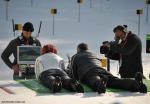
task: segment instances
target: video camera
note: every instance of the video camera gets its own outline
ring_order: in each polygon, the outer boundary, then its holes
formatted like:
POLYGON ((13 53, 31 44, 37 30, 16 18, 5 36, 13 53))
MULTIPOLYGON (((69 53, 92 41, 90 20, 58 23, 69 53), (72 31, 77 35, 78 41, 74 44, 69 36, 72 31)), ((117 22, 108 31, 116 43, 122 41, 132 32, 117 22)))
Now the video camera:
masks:
POLYGON ((105 46, 105 44, 110 44, 110 42, 109 41, 105 41, 101 43, 103 44, 100 46, 100 53, 103 54, 108 54, 109 50, 110 50, 109 47, 105 46))
POLYGON ((115 41, 106 41, 102 42, 102 45, 100 47, 100 53, 103 54, 108 54, 109 50, 110 52, 110 47, 106 46, 109 45, 110 46, 116 44, 116 46, 119 42, 120 38, 119 37, 115 37, 114 40, 115 41))

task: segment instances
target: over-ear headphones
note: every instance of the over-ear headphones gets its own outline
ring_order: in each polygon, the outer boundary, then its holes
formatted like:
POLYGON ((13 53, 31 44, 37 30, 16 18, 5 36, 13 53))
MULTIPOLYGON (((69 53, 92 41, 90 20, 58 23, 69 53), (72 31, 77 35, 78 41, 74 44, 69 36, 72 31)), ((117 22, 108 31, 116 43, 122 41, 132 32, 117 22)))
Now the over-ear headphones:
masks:
POLYGON ((128 32, 127 27, 129 26, 125 25, 119 25, 115 27, 113 31, 114 33, 118 30, 120 30, 126 33, 128 32))
POLYGON ((128 32, 127 28, 128 26, 127 25, 123 25, 123 29, 124 28, 123 30, 126 34, 128 32))

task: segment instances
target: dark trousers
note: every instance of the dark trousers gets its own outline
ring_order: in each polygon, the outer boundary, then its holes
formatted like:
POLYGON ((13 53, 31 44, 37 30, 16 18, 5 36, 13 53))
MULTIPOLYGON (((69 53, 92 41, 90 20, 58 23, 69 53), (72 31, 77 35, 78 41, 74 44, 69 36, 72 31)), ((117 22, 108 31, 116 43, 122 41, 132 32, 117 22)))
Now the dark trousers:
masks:
POLYGON ((97 72, 95 71, 96 72, 91 73, 93 72, 87 73, 87 74, 83 80, 82 82, 86 84, 94 90, 97 89, 95 85, 95 84, 98 80, 99 82, 102 76, 106 76, 108 79, 106 87, 110 88, 121 89, 122 89, 134 92, 138 92, 139 87, 137 86, 139 86, 136 80, 132 79, 127 79, 126 77, 126 79, 114 77, 114 76, 110 74, 100 73, 98 70, 97 72))
POLYGON ((72 90, 71 91, 73 90, 71 86, 71 83, 72 79, 62 70, 56 69, 51 69, 47 70, 41 73, 39 78, 43 85, 50 89, 51 89, 53 85, 53 81, 54 81, 56 76, 59 76, 61 79, 63 89, 64 88, 68 90, 72 90))
POLYGON ((122 79, 123 78, 134 78, 136 73, 138 72, 128 72, 128 70, 123 69, 119 69, 119 73, 122 79))

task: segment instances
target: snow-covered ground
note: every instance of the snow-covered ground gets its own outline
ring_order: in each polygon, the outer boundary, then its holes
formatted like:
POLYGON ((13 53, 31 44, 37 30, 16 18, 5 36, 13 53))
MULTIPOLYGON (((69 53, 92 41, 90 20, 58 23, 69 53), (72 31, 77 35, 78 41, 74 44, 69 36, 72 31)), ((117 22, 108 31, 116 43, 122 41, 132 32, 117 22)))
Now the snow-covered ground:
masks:
MULTIPOLYGON (((4 0, 0 0, 0 55, 8 44, 10 40, 20 35, 19 31, 15 37, 13 36, 12 25, 11 20, 14 19, 15 23, 19 23, 23 24, 28 21, 30 21, 34 24, 35 30, 33 37, 37 34, 40 21, 42 20, 42 26, 40 36, 38 39, 41 41, 42 45, 49 43, 55 44, 58 48, 59 54, 64 58, 67 64, 67 59, 66 54, 70 54, 71 57, 76 51, 76 47, 80 42, 84 42, 88 43, 91 51, 95 53, 98 57, 103 58, 104 56, 99 54, 99 47, 103 41, 108 40, 112 40, 114 36, 113 31, 112 31, 115 26, 120 24, 121 25, 125 24, 128 25, 128 29, 137 34, 138 30, 138 17, 135 10, 143 8, 145 13, 141 17, 141 24, 140 37, 142 41, 143 47, 143 59, 144 75, 148 78, 150 71, 149 66, 150 68, 150 55, 145 53, 146 39, 145 41, 146 34, 150 34, 150 15, 148 23, 146 20, 146 9, 145 0, 92 0, 92 8, 90 8, 90 0, 84 0, 80 7, 81 11, 80 18, 80 22, 78 22, 78 9, 79 5, 77 4, 77 0, 33 0, 33 6, 31 6, 31 0, 10 0, 8 8, 8 15, 9 19, 7 22, 6 19, 5 8, 6 4, 4 0), (55 16, 55 35, 52 34, 52 16, 50 13, 50 8, 57 8, 59 12, 55 16)), ((136 103, 141 104, 141 103, 145 104, 150 102, 149 98, 149 94, 145 95, 140 94, 124 93, 119 94, 107 93, 103 95, 99 95, 95 93, 86 93, 82 95, 66 94, 47 95, 42 96, 32 95, 32 99, 30 99, 30 95, 24 93, 24 94, 12 96, 8 95, 4 96, 0 94, 0 99, 6 99, 9 97, 11 100, 22 99, 26 101, 25 103, 30 104, 36 101, 44 104, 51 103, 74 103, 72 104, 78 103, 85 104, 83 103, 106 104, 104 103, 111 104, 119 104, 117 103, 124 104, 130 103, 132 104, 136 103), (55 100, 59 98, 61 100, 55 100)), ((3 63, 0 58, 0 80, 12 80, 12 71, 3 63)), ((111 72, 116 76, 118 71, 117 69, 118 63, 114 61, 111 61, 111 72)))
POLYGON ((144 94, 127 92, 119 93, 114 93, 108 92, 104 94, 99 95, 99 94, 94 92, 86 93, 66 93, 46 94, 40 94, 28 89, 21 85, 13 81, 6 80, 8 81, 0 81, 0 85, 2 84, 8 89, 15 93, 15 95, 12 95, 0 90, 1 94, 0 95, 0 104, 5 104, 6 102, 12 104, 14 103, 17 104, 17 102, 21 103, 22 104, 48 104, 52 103, 59 104, 148 104, 150 103, 149 96, 150 98, 150 94, 144 94))

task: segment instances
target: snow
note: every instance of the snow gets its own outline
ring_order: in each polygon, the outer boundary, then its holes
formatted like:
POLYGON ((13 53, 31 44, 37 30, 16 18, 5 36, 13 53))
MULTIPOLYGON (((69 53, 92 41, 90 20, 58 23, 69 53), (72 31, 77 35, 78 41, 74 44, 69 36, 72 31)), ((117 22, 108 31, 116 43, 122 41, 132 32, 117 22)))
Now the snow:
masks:
POLYGON ((11 102, 11 101, 15 102, 19 101, 23 103, 20 104, 48 104, 52 103, 59 104, 149 104, 149 95, 143 95, 135 94, 125 93, 117 94, 107 93, 103 95, 99 95, 95 93, 88 93, 84 94, 63 94, 47 95, 33 96, 27 95, 29 96, 21 95, 14 95, 16 96, 10 95, 6 95, 5 97, 7 98, 1 97, 4 99, 1 101, 7 101, 11 102), (8 101, 7 97, 10 97, 8 101))
POLYGON ((150 102, 149 98, 150 94, 133 93, 129 92, 117 93, 106 92, 105 94, 99 94, 94 92, 86 93, 65 93, 47 94, 49 93, 43 94, 35 93, 35 92, 26 88, 14 81, 6 80, 8 81, 0 81, 0 85, 2 85, 2 84, 10 90, 16 93, 15 94, 15 95, 8 94, 3 92, 0 90, 2 92, 0 95, 0 104, 3 104, 4 102, 8 102, 12 104, 13 103, 17 104, 17 102, 20 102, 22 104, 43 104, 55 103, 56 104, 78 104, 76 103, 81 104, 149 104, 150 102))
MULTIPOLYGON (((143 46, 142 61, 143 61, 144 75, 148 78, 150 71, 149 66, 150 68, 150 55, 145 53, 146 42, 145 39, 146 34, 150 34, 150 20, 146 23, 146 6, 143 0, 92 0, 92 8, 90 8, 90 0, 84 0, 83 4, 81 4, 81 20, 82 21, 78 22, 78 7, 77 0, 33 0, 33 5, 31 8, 31 0, 10 0, 8 14, 10 20, 6 21, 5 16, 5 6, 6 4, 4 0, 0 0, 0 55, 7 45, 8 45, 9 41, 16 37, 13 36, 12 25, 11 20, 14 19, 15 23, 19 23, 23 24, 28 21, 30 21, 34 24, 35 30, 33 37, 37 34, 39 25, 41 20, 43 22, 39 39, 43 45, 49 43, 53 43, 58 47, 59 55, 63 57, 67 63, 67 59, 66 54, 70 54, 71 57, 76 51, 76 47, 80 42, 84 42, 88 43, 91 51, 95 53, 98 57, 103 58, 104 56, 99 54, 99 47, 103 41, 108 40, 112 40, 114 36, 113 31, 112 31, 115 26, 120 24, 121 25, 125 24, 128 25, 128 29, 137 34, 138 30, 138 17, 135 10, 143 8, 145 13, 141 17, 141 24, 140 37, 142 41, 143 46), (55 35, 52 34, 52 16, 50 13, 50 8, 57 8, 59 12, 55 16, 55 35)), ((66 104, 70 103, 74 104, 77 103, 82 104, 86 103, 99 104, 126 104, 132 103, 141 104, 150 103, 149 97, 149 93, 145 95, 137 93, 107 93, 103 95, 99 95, 95 93, 75 94, 67 94, 45 95, 29 95, 23 92, 23 94, 13 95, 4 95, 2 92, 0 95, 0 101, 10 99, 9 101, 25 101, 26 104, 38 103, 47 104, 52 102, 57 104, 62 103, 66 104)), ((0 81, 7 80, 12 80, 12 71, 5 65, 0 58, 0 81)), ((117 69, 118 63, 114 61, 111 61, 111 72, 116 76, 118 71, 117 69)), ((20 35, 19 31, 16 35, 20 35)))

